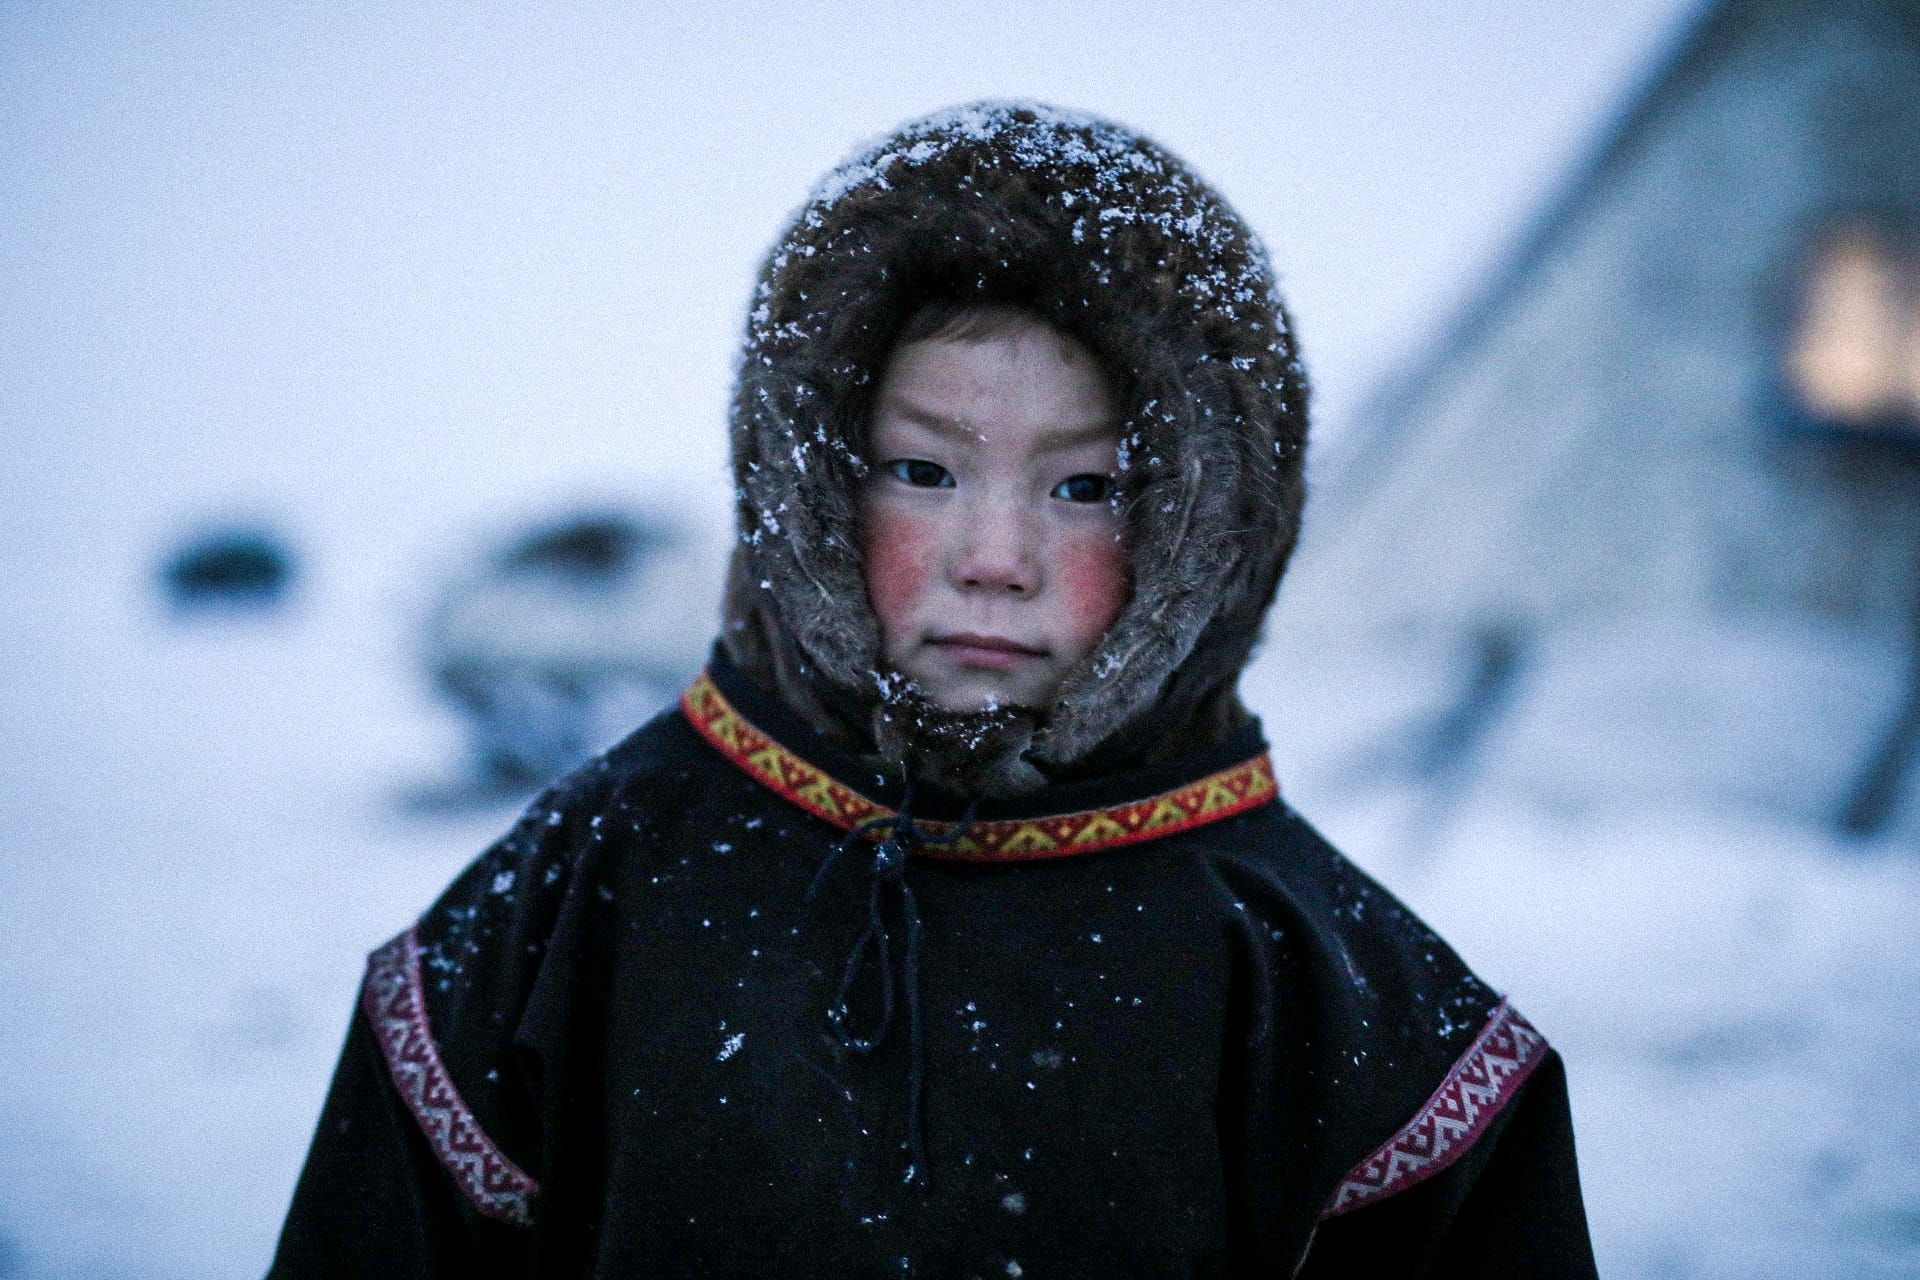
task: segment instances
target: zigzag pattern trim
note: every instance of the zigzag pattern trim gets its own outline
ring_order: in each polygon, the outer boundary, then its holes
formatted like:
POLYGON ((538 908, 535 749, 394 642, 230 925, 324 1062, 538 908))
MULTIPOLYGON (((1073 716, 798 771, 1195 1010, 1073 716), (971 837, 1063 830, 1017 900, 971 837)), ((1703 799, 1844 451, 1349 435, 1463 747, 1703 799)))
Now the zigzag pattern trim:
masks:
POLYGON ((1477 1038, 1452 1068, 1439 1087, 1408 1123, 1344 1177, 1320 1217, 1331 1218, 1405 1190, 1443 1171, 1469 1150, 1544 1058, 1548 1047, 1545 1038, 1503 999, 1477 1038))
POLYGON ((505 1155, 486 1134, 461 1097, 441 1059, 428 1023, 415 929, 411 928, 370 955, 361 1004, 374 1032, 395 1087, 459 1189, 481 1214, 518 1226, 531 1225, 539 1184, 505 1155))
MULTIPOLYGON (((974 822, 967 835, 951 844, 920 847, 914 856, 977 862, 1025 861, 1078 855, 1156 839, 1230 817, 1275 799, 1278 789, 1269 756, 1264 753, 1178 788, 1123 805, 1036 818, 974 822)), ((894 811, 858 793, 793 752, 745 719, 728 701, 704 671, 681 696, 681 710, 693 727, 717 750, 753 778, 797 806, 845 831, 871 819, 892 816, 894 811)), ((930 835, 946 835, 955 824, 915 819, 918 826, 930 835)))

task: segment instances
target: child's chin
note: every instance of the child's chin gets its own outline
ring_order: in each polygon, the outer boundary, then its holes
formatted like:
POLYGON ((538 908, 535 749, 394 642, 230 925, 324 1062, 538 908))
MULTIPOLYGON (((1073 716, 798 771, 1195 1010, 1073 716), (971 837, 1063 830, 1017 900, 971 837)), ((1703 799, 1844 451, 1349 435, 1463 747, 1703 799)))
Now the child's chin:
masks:
POLYGON ((1021 692, 1012 682, 987 680, 942 681, 939 687, 924 689, 930 701, 942 710, 959 714, 993 713, 1026 704, 1029 700, 1020 696, 1021 692))

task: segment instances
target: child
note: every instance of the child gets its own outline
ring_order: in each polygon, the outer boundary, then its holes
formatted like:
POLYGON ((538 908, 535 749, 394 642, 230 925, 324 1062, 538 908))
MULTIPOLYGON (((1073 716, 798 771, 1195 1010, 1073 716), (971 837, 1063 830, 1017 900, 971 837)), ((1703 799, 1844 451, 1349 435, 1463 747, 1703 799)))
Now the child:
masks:
POLYGON ((549 792, 411 928, 376 953, 275 1263, 274 1275, 1591 1276, 1561 1064, 1536 1030, 1280 801, 1258 726, 1234 692, 1300 523, 1306 386, 1262 249, 1232 211, 1176 158, 1122 127, 1039 107, 984 103, 914 123, 829 176, 765 263, 751 315, 732 420, 740 531, 718 647, 679 706, 549 792))

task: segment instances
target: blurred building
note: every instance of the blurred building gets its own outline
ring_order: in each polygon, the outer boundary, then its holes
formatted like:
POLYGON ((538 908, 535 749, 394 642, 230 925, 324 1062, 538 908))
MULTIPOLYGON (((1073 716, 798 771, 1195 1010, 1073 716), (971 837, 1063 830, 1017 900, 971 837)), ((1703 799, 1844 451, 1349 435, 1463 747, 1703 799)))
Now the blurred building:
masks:
POLYGON ((1318 459, 1301 562, 1286 584, 1270 642, 1276 740, 1300 786, 1324 792, 1400 782, 1458 793, 1497 786, 1561 808, 1725 805, 1901 843, 1920 830, 1920 273, 1920 4, 1910 0, 1728 0, 1709 6, 1479 299, 1368 410, 1334 456, 1318 459))

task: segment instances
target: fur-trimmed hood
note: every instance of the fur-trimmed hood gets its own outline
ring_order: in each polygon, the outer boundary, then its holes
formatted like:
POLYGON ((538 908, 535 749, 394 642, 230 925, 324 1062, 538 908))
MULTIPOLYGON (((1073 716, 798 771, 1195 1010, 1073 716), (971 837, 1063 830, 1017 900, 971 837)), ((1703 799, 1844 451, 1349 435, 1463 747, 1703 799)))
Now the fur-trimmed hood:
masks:
POLYGON ((1307 386, 1262 244, 1223 200, 1176 157, 1131 130, 1098 118, 1032 104, 980 103, 926 117, 863 149, 823 179, 763 264, 749 317, 731 418, 739 539, 730 573, 723 642, 731 658, 816 724, 861 751, 953 789, 1003 794, 1201 744, 1245 717, 1233 690, 1297 537, 1302 501, 1307 386), (963 716, 936 711, 884 663, 863 577, 858 520, 870 400, 895 333, 917 305, 935 298, 1022 305, 1087 345, 1115 384, 1121 409, 1121 484, 1132 586, 1129 604, 1048 708, 963 716))

